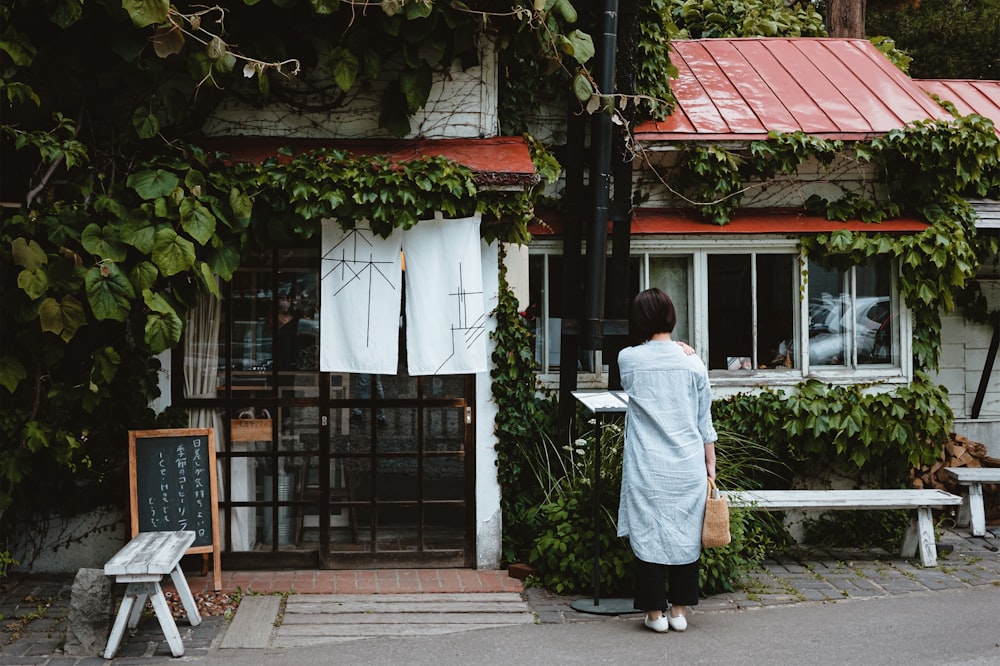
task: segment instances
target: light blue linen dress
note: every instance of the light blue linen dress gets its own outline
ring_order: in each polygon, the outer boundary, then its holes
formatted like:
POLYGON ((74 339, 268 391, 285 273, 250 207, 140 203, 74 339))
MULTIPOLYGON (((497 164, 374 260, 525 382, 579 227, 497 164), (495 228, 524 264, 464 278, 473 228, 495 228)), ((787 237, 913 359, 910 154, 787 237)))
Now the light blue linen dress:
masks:
POLYGON ((699 558, 707 488, 707 476, 704 445, 717 439, 711 416, 711 391, 706 366, 696 355, 688 355, 675 341, 652 341, 623 349, 618 358, 623 389, 629 397, 626 419, 622 482, 618 521, 618 536, 627 536, 637 558, 651 563, 679 565, 692 563, 699 558))

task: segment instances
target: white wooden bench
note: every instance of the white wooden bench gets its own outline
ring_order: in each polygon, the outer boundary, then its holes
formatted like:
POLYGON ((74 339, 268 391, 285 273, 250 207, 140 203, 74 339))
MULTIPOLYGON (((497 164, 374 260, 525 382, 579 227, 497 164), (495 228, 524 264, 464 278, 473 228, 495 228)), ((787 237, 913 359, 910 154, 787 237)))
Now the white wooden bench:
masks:
POLYGON ((104 653, 104 659, 112 659, 121 644, 126 628, 133 629, 137 625, 148 597, 174 657, 182 656, 184 651, 183 643, 160 584, 161 578, 169 573, 192 626, 200 625, 201 619, 195 601, 179 564, 180 560, 195 539, 194 531, 175 531, 171 532, 143 532, 138 534, 103 567, 105 575, 114 576, 117 582, 127 584, 125 592, 104 653))
POLYGON ((782 490, 724 491, 731 505, 745 507, 752 510, 782 511, 789 510, 914 509, 915 513, 903 541, 902 554, 904 558, 914 557, 918 549, 924 567, 935 567, 937 555, 931 509, 947 506, 957 506, 963 502, 960 496, 934 489, 872 489, 868 490, 782 490))
POLYGON ((986 536, 985 512, 983 490, 983 483, 1000 483, 1000 468, 946 467, 945 472, 960 485, 968 486, 968 492, 963 499, 963 503, 959 511, 957 524, 964 527, 971 524, 971 531, 974 536, 986 536))

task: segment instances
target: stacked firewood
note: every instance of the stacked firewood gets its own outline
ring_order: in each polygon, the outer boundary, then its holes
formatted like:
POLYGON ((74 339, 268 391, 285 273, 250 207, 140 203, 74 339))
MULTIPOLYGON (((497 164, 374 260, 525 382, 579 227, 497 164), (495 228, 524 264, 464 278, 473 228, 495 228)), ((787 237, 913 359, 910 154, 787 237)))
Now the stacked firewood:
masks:
MULTIPOLYGON (((940 459, 929 465, 912 468, 910 474, 912 487, 939 489, 956 494, 962 494, 963 488, 946 474, 944 467, 991 467, 1000 466, 1000 460, 988 456, 986 445, 971 440, 959 434, 953 433, 951 439, 944 445, 940 459)), ((1000 516, 1000 504, 996 500, 1000 487, 994 484, 987 484, 983 487, 987 520, 1000 516)))

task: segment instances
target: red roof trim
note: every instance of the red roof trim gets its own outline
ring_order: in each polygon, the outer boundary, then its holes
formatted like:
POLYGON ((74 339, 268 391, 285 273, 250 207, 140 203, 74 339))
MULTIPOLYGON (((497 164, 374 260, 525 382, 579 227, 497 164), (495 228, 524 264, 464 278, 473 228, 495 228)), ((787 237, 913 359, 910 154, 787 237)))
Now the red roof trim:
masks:
POLYGON ((269 158, 278 156, 278 149, 289 148, 298 153, 319 149, 341 149, 357 155, 383 155, 396 162, 410 161, 432 156, 444 156, 479 173, 498 173, 534 176, 535 171, 527 144, 522 137, 497 137, 485 139, 395 140, 370 139, 365 140, 309 139, 295 139, 276 137, 229 137, 202 141, 203 146, 225 152, 238 161, 261 162, 269 158))
MULTIPOLYGON (((655 209, 639 209, 634 212, 631 228, 631 235, 672 234, 713 235, 752 234, 787 234, 802 235, 842 230, 865 232, 912 233, 924 231, 930 224, 915 218, 898 218, 871 224, 860 220, 841 221, 829 220, 823 217, 790 212, 764 211, 741 212, 735 215, 727 225, 718 225, 704 222, 678 211, 655 209)), ((545 220, 544 224, 534 225, 529 229, 533 236, 561 235, 564 225, 562 220, 545 220)))

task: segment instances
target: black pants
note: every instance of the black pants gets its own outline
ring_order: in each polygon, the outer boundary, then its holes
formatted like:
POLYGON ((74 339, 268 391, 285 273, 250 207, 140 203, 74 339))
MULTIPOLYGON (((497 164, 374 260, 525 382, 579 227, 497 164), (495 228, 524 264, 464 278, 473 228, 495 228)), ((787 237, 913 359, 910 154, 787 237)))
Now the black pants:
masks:
POLYGON ((661 610, 666 611, 668 607, 668 597, 670 605, 693 606, 699 603, 699 560, 683 565, 669 565, 649 563, 636 558, 634 572, 634 607, 639 610, 648 611, 661 610), (667 592, 669 582, 669 596, 667 592))

